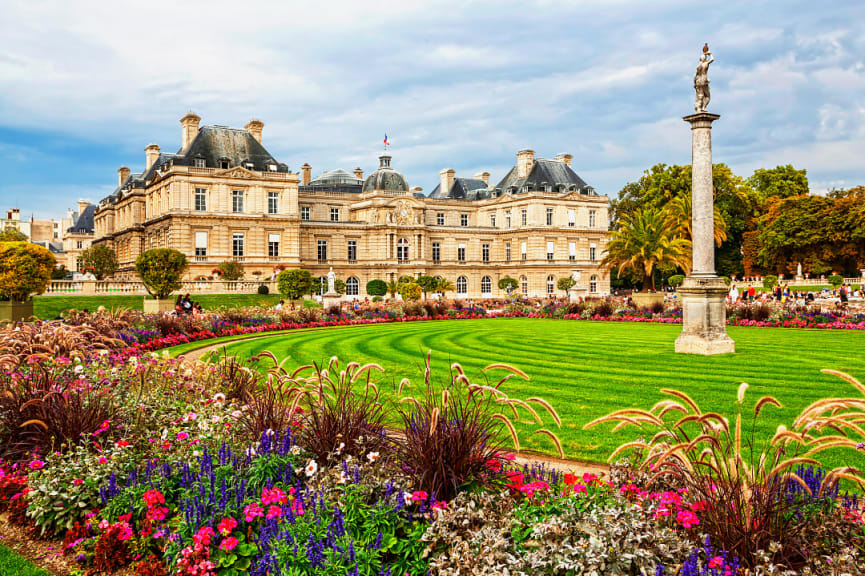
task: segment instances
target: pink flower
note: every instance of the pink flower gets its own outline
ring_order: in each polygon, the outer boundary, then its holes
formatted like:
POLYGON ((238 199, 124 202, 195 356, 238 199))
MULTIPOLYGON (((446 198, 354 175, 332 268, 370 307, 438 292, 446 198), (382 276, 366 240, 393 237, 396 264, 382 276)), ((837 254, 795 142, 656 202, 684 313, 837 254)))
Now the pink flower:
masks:
POLYGON ((287 503, 288 499, 285 493, 280 488, 276 487, 269 489, 265 487, 262 491, 260 499, 263 504, 282 504, 287 503))
POLYGON ((188 437, 188 433, 186 432, 182 432, 182 431, 177 433, 177 440, 179 441, 183 441, 187 439, 188 437))
POLYGON ((74 478, 72 482, 73 485, 76 486, 80 485, 84 483, 84 480, 81 478, 74 478))
POLYGON ((690 511, 686 510, 680 510, 676 517, 676 521, 686 529, 692 528, 694 526, 699 525, 699 519, 696 514, 690 511))
POLYGON ((42 469, 45 465, 43 461, 37 459, 30 462, 29 467, 33 470, 37 470, 42 469))
POLYGON ((273 505, 268 508, 266 519, 270 519, 277 518, 281 517, 283 513, 281 508, 273 505))
POLYGON ((104 456, 100 456, 102 457, 99 457, 98 462, 100 464, 105 464, 108 462, 108 458, 104 456))
POLYGON ((712 558, 711 559, 708 564, 708 568, 713 569, 715 569, 723 565, 723 558, 720 556, 716 556, 712 558))
POLYGON ((576 494, 583 493, 587 494, 587 488, 585 485, 581 484, 575 484, 574 487, 574 493, 576 494))
POLYGON ((227 537, 219 544, 219 549, 223 550, 227 552, 231 552, 238 544, 238 539, 234 537, 227 537))
POLYGON ((428 496, 427 492, 423 491, 414 491, 411 496, 411 500, 416 502, 425 500, 429 497, 428 496))
POLYGON ((261 507, 258 503, 248 504, 244 509, 244 518, 247 523, 253 522, 257 517, 263 517, 264 513, 261 507))
POLYGON ((218 532, 224 536, 230 534, 237 525, 237 521, 231 517, 229 517, 224 519, 218 524, 217 528, 218 532))
POLYGON ((432 507, 433 510, 437 510, 441 509, 442 510, 446 509, 447 505, 447 502, 443 501, 435 501, 432 507))
POLYGON ((121 441, 117 441, 116 444, 118 447, 123 448, 130 446, 130 444, 128 441, 124 440, 119 440, 121 441))

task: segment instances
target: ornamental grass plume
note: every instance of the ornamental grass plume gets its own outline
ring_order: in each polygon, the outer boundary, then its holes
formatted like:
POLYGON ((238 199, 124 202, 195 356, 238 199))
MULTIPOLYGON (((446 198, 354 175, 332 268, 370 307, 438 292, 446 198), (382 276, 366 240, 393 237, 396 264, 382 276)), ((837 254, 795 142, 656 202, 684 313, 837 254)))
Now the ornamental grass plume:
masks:
MULTIPOLYGON (((561 420, 551 405, 538 397, 526 401, 510 398, 499 387, 512 377, 530 379, 522 370, 505 364, 492 364, 482 371, 503 370, 508 373, 493 385, 472 383, 458 363, 451 365, 450 379, 440 386, 433 383, 430 361, 432 355, 427 353, 424 375, 424 389, 417 395, 401 396, 397 409, 402 422, 402 434, 396 441, 397 459, 414 479, 415 485, 438 500, 450 500, 462 489, 472 485, 485 486, 503 486, 506 480, 502 465, 507 439, 519 450, 519 437, 513 422, 519 419, 518 408, 522 408, 536 425, 542 425, 542 420, 532 404, 538 405, 551 415, 556 424, 560 426, 561 420), (509 410, 514 418, 504 415, 501 410, 509 410)), ((550 437, 561 455, 561 445, 555 434, 545 428, 534 432, 550 437)), ((398 395, 402 395, 409 382, 405 379, 399 384, 398 395)))
POLYGON ((700 529, 711 537, 711 541, 742 560, 743 564, 753 568, 757 559, 756 551, 773 549, 772 561, 796 570, 810 562, 810 543, 804 534, 808 526, 806 509, 801 499, 789 496, 790 485, 811 495, 810 487, 793 469, 798 466, 819 464, 809 454, 799 455, 804 438, 780 426, 773 438, 756 438, 756 423, 761 411, 770 406, 780 408, 781 404, 769 395, 757 400, 750 423, 743 432, 743 405, 748 384, 741 383, 737 396, 738 409, 733 426, 720 413, 703 411, 687 394, 676 390, 661 390, 673 399, 660 400, 651 410, 622 409, 588 423, 584 428, 615 421, 614 432, 628 425, 658 430, 648 441, 640 439, 622 444, 610 455, 610 461, 629 449, 637 449, 642 459, 640 469, 651 474, 650 481, 670 480, 686 489, 691 499, 705 502, 707 508, 699 513, 700 529))

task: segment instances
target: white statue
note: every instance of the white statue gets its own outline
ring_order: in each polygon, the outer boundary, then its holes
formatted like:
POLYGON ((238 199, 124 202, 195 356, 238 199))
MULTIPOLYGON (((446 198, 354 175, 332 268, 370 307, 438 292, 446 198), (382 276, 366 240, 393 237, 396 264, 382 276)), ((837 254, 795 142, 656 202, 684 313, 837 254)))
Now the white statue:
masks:
POLYGON ((797 277, 801 277, 802 275, 802 266, 800 261, 797 265, 797 277))
POLYGON ((710 98, 710 92, 708 76, 709 65, 714 61, 712 54, 709 50, 707 43, 703 48, 703 53, 700 58, 700 61, 697 67, 694 79, 694 85, 696 93, 695 110, 698 112, 706 111, 710 98))
POLYGON ((326 291, 330 294, 335 293, 335 274, 331 266, 327 276, 328 290, 326 291))

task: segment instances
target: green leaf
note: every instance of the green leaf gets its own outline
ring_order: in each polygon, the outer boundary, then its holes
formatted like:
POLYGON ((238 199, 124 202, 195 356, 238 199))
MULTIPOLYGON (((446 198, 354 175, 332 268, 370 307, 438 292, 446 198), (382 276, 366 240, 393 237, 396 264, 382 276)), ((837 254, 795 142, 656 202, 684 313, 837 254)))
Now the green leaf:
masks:
POLYGON ((247 571, 251 564, 251 560, 248 558, 241 558, 234 564, 233 569, 240 571, 247 571))

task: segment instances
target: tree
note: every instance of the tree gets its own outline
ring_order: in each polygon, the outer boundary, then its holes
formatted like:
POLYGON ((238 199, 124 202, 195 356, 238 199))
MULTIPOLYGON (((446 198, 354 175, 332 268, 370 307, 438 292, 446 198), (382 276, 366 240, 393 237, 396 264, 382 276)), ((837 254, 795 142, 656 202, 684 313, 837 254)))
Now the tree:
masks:
POLYGON ((387 292, 390 294, 391 298, 394 298, 400 287, 400 282, 391 280, 387 282, 386 287, 387 292))
POLYGON ((340 279, 334 279, 334 289, 338 294, 342 295, 346 293, 346 282, 340 279))
POLYGON ((684 279, 684 275, 676 274, 678 275, 673 275, 668 278, 668 282, 670 286, 674 287, 678 287, 683 283, 684 279))
POLYGON ((29 240, 26 234, 22 233, 17 229, 11 226, 6 226, 0 233, 0 242, 26 242, 29 240))
POLYGON ((424 299, 426 299, 426 294, 430 292, 436 292, 437 280, 434 276, 423 275, 418 277, 415 281, 420 287, 423 293, 424 299))
POLYGON ((375 279, 368 282, 366 286, 366 293, 371 296, 383 296, 388 292, 387 283, 382 280, 375 279))
POLYGON ((52 270, 51 277, 52 280, 62 280, 66 278, 68 272, 65 266, 61 264, 57 266, 52 270))
POLYGON ((118 267, 118 261, 117 256, 114 250, 106 245, 102 244, 92 245, 81 253, 78 259, 79 270, 92 272, 99 281, 114 274, 118 267))
POLYGON ((277 278, 277 286, 280 293, 287 298, 293 300, 299 299, 304 295, 310 293, 313 289, 314 282, 312 277, 308 270, 298 269, 288 269, 280 272, 277 278))
POLYGON ((797 170, 790 164, 770 169, 757 169, 748 180, 749 185, 756 191, 762 202, 772 197, 783 199, 796 196, 809 194, 809 183, 806 170, 797 170))
POLYGON ((188 266, 186 256, 177 250, 168 248, 149 249, 137 257, 135 264, 136 270, 149 294, 158 299, 165 299, 174 291, 182 288, 181 279, 188 266))
POLYGON ((566 296, 569 295, 569 291, 576 285, 576 281, 572 277, 568 276, 565 276, 558 279, 557 284, 557 288, 565 292, 566 296))
POLYGON ((0 242, 0 300, 22 302, 28 300, 32 295, 43 293, 51 281, 51 275, 56 263, 54 256, 44 247, 24 241, 14 241, 12 242, 0 242))
POLYGON ((228 260, 220 263, 216 268, 220 271, 222 280, 229 281, 235 281, 241 279, 244 274, 244 268, 242 264, 232 260, 228 260))
POLYGON ((830 284, 833 288, 837 288, 842 285, 844 281, 843 277, 837 274, 831 274, 827 279, 830 284))
POLYGON ((414 282, 400 284, 400 288, 399 290, 400 294, 405 301, 416 301, 421 297, 422 289, 420 285, 414 282))
POLYGON ((443 295, 450 291, 454 291, 456 288, 454 284, 450 281, 445 278, 438 279, 435 291, 439 292, 443 295))
POLYGON ((623 215, 618 229, 612 232, 607 247, 607 253, 600 264, 618 267, 618 271, 629 270, 639 271, 643 276, 643 289, 655 288, 653 274, 655 267, 671 266, 683 268, 686 272, 690 270, 689 243, 685 239, 675 236, 669 227, 667 216, 658 208, 644 208, 632 215, 623 215))
POLYGON ((508 295, 514 290, 518 287, 518 282, 516 279, 509 277, 504 277, 499 280, 497 285, 500 290, 504 290, 508 295))

